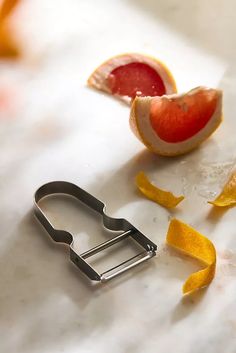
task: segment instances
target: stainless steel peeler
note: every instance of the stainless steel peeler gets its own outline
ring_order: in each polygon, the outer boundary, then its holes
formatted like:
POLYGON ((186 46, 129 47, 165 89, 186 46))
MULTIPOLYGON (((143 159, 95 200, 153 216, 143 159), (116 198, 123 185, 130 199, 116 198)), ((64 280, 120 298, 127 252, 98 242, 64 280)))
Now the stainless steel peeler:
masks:
POLYGON ((35 214, 37 218, 54 241, 68 244, 70 247, 70 258, 79 269, 92 280, 104 282, 140 264, 156 255, 157 246, 125 219, 115 218, 109 217, 105 212, 106 208, 105 204, 87 192, 76 185, 69 182, 61 181, 54 181, 43 185, 35 192, 35 214), (55 194, 65 194, 74 197, 87 206, 94 210, 101 215, 104 227, 111 231, 122 231, 124 232, 108 240, 81 254, 76 253, 73 247, 73 235, 65 230, 57 229, 53 227, 53 226, 42 210, 39 205, 39 201, 43 198, 55 194), (86 261, 87 258, 129 237, 132 237, 135 241, 143 247, 145 250, 138 254, 100 274, 86 261))

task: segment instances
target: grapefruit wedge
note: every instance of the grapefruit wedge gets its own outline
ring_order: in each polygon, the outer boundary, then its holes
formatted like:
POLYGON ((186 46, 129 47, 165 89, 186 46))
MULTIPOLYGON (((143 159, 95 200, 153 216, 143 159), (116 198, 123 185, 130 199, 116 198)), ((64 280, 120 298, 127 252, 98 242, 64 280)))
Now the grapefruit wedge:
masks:
POLYGON ((94 88, 115 96, 128 103, 137 96, 160 96, 166 94, 176 93, 176 85, 172 75, 165 65, 156 59, 143 55, 135 53, 120 55, 109 59, 97 68, 88 79, 88 85, 94 88))
POLYGON ((220 90, 203 87, 198 87, 184 94, 165 95, 160 97, 136 97, 132 104, 130 118, 130 124, 131 128, 137 137, 152 151, 161 155, 171 156, 183 154, 195 148, 212 134, 220 124, 222 120, 222 93, 220 90))

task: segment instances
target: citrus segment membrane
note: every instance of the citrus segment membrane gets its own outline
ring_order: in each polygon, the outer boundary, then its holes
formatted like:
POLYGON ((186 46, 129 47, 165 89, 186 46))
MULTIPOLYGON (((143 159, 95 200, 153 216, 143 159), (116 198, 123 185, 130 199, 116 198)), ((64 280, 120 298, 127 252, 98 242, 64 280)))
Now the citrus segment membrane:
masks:
POLYGON ((151 184, 144 172, 139 172, 137 176, 136 177, 136 184, 139 190, 149 199, 167 208, 173 208, 177 206, 184 198, 184 196, 181 196, 177 197, 170 192, 161 189, 151 184))
POLYGON ((236 171, 234 171, 225 185, 222 191, 217 197, 214 201, 209 201, 207 202, 215 206, 222 207, 226 207, 236 205, 236 171))
POLYGON ((108 85, 112 93, 133 98, 138 95, 139 96, 160 96, 165 94, 166 90, 163 82, 159 74, 152 68, 148 65, 144 63, 138 62, 133 62, 128 64, 120 66, 114 69, 109 75, 107 79, 108 85))
POLYGON ((186 281, 183 286, 183 294, 189 293, 206 286, 210 284, 214 278, 216 265, 216 251, 214 246, 212 242, 207 238, 188 225, 174 218, 170 223, 166 239, 167 244, 181 251, 190 256, 199 260, 207 266, 203 269, 190 275, 186 281))
POLYGON ((159 137, 164 141, 172 143, 181 142, 193 136, 206 126, 206 125, 211 118, 216 109, 218 98, 218 93, 214 90, 200 90, 194 94, 184 95, 176 99, 162 97, 162 99, 158 99, 158 97, 151 102, 150 117, 150 121, 153 128, 159 137))

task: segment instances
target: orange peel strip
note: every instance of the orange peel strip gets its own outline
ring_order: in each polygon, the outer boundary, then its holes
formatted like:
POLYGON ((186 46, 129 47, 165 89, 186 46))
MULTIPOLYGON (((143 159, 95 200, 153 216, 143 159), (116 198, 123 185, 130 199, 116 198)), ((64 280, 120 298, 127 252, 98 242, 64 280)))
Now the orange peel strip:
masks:
POLYGON ((218 207, 226 207, 236 205, 236 172, 235 170, 228 180, 223 188, 222 192, 217 196, 215 200, 211 201, 208 201, 208 203, 218 207))
POLYGON ((9 16, 19 2, 21 0, 4 0, 0 8, 0 21, 2 21, 9 16))
POLYGON ((177 197, 172 193, 168 191, 163 190, 153 185, 148 179, 144 172, 139 172, 136 177, 136 184, 140 191, 149 199, 167 208, 172 208, 177 206, 184 198, 184 196, 181 196, 177 197))
POLYGON ((183 286, 183 292, 184 294, 192 292, 208 285, 212 282, 215 274, 216 262, 216 251, 214 246, 212 242, 207 238, 188 225, 174 218, 170 223, 166 239, 167 244, 181 251, 190 256, 199 260, 207 266, 203 269, 190 275, 186 281, 183 286))
POLYGON ((15 42, 15 40, 10 29, 9 29, 4 26, 0 26, 0 57, 7 58, 15 58, 19 56, 20 54, 20 52, 15 42))
POLYGON ((0 7, 0 57, 18 57, 20 53, 15 41, 13 32, 12 31, 10 27, 8 22, 8 18, 11 14, 17 4, 18 4, 19 0, 5 0, 0 7))

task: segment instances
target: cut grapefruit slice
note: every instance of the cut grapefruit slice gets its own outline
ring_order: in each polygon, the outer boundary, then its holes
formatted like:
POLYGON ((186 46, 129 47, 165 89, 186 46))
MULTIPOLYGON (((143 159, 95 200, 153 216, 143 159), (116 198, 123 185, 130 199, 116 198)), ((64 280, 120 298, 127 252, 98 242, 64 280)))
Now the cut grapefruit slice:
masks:
POLYGON ((128 103, 137 96, 160 96, 166 94, 176 93, 176 85, 172 75, 165 65, 156 59, 143 55, 135 53, 131 53, 113 57, 105 62, 94 71, 88 80, 88 85, 94 88, 116 96, 128 103))
POLYGON ((185 153, 195 148, 212 134, 220 124, 222 120, 222 93, 220 90, 203 87, 198 87, 185 94, 166 95, 161 97, 136 97, 131 107, 130 122, 130 126, 135 134, 150 150, 161 155, 173 156, 185 153))

